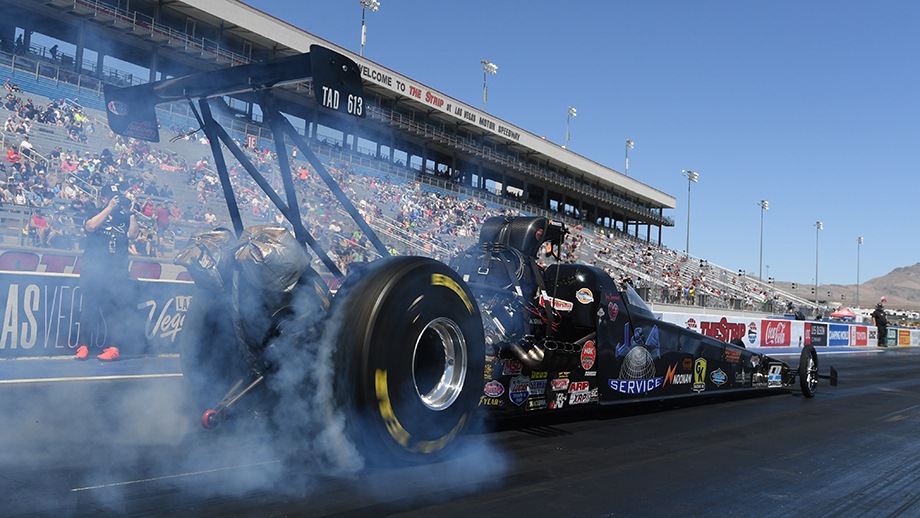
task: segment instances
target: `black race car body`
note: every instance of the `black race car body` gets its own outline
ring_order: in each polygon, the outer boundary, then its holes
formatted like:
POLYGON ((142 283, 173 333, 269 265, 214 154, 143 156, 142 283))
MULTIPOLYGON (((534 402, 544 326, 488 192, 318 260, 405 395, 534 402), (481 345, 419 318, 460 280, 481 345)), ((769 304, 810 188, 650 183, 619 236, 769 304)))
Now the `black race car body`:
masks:
POLYGON ((525 217, 517 218, 495 218, 485 223, 479 245, 468 251, 452 263, 476 295, 485 320, 487 353, 480 406, 508 411, 540 411, 595 404, 609 404, 656 398, 682 397, 745 389, 783 389, 794 383, 797 373, 784 362, 658 319, 630 285, 619 286, 604 270, 589 265, 557 263, 545 268, 536 263, 546 235, 553 240, 564 234, 564 228, 543 218, 525 217))

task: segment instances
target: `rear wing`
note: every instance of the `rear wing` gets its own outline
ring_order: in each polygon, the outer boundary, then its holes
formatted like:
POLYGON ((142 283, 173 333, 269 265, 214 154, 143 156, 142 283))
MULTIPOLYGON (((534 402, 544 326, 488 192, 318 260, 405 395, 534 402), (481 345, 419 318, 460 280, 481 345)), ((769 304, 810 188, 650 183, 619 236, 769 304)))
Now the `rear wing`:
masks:
POLYGON ((229 177, 221 143, 227 148, 290 223, 299 242, 315 251, 326 267, 340 280, 344 275, 305 227, 301 218, 293 182, 285 138, 289 138, 317 172, 327 186, 382 257, 390 256, 389 251, 363 218, 301 136, 277 107, 272 91, 275 87, 312 78, 315 101, 322 107, 348 116, 364 118, 366 109, 363 86, 358 65, 348 57, 321 46, 312 45, 308 53, 257 63, 197 73, 132 87, 105 86, 104 91, 109 126, 116 134, 159 143, 158 123, 155 109, 158 104, 179 101, 188 101, 209 142, 235 233, 240 236, 243 230, 242 219, 229 177), (210 98, 244 93, 254 95, 273 134, 285 197, 280 196, 228 133, 212 116, 209 102, 210 98))
POLYGON ((312 78, 314 95, 321 106, 348 115, 364 117, 364 95, 359 66, 352 60, 322 46, 312 45, 309 52, 275 60, 197 73, 132 87, 104 86, 104 93, 109 126, 117 134, 153 142, 159 142, 158 124, 155 109, 157 104, 179 101, 196 101, 208 98, 270 89, 274 87, 303 81, 312 78))

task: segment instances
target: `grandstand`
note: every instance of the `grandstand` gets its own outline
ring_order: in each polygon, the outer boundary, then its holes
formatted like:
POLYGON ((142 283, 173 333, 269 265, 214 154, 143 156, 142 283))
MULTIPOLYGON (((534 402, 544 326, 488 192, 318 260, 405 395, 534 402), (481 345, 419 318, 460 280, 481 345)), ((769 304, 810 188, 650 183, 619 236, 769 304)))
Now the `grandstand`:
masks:
MULTIPOLYGON (((574 232, 562 260, 594 263, 622 282, 631 282, 650 302, 771 313, 785 313, 790 303, 803 310, 810 303, 735 272, 661 246, 661 227, 674 224, 663 212, 675 206, 673 197, 440 93, 457 108, 445 112, 388 88, 384 77, 396 77, 425 90, 429 88, 237 2, 193 1, 171 2, 132 0, 129 11, 115 0, 52 0, 48 2, 0 0, 10 14, 0 29, 0 80, 9 79, 1 118, 15 121, 1 133, 4 150, 19 147, 24 133, 14 122, 32 121, 28 133, 36 154, 23 162, 30 172, 7 182, 0 219, 3 246, 80 248, 80 199, 84 204, 106 183, 117 180, 132 185, 140 209, 151 205, 136 252, 170 260, 176 248, 193 232, 229 221, 206 145, 187 106, 174 103, 159 110, 163 134, 176 140, 151 144, 122 140, 107 129, 101 92, 103 83, 128 85, 169 76, 294 54, 318 43, 350 56, 363 66, 372 103, 361 127, 315 109, 308 82, 290 86, 279 96, 308 142, 391 251, 445 259, 476 241, 480 222, 492 215, 526 213, 564 220, 574 232), (65 236, 52 243, 37 243, 28 223, 34 207, 19 203, 14 189, 36 190, 65 236), (107 64, 102 47, 119 60, 148 70, 148 78, 107 64), (43 122, 23 111, 30 99, 36 112, 52 106, 58 119, 43 122), (168 227, 157 226, 156 204, 172 210, 168 227)), ((295 156, 292 163, 306 224, 343 269, 377 255, 333 200, 324 194, 311 167, 295 156)), ((266 176, 277 184, 279 171, 270 133, 247 98, 223 98, 218 118, 266 176)), ((278 213, 239 167, 231 172, 247 224, 281 221, 278 213)))

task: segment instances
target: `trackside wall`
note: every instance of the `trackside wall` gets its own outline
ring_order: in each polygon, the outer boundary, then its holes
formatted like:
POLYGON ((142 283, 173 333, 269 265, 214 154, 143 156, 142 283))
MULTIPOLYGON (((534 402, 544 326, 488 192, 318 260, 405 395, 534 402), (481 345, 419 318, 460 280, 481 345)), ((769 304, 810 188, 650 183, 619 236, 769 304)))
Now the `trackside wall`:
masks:
MULTIPOLYGON (((677 324, 709 336, 728 341, 741 338, 746 347, 800 347, 805 345, 847 347, 878 346, 878 329, 874 326, 857 323, 795 320, 779 318, 764 318, 757 316, 725 316, 670 312, 656 313, 661 320, 677 324)), ((886 346, 920 346, 920 330, 889 327, 886 346)))

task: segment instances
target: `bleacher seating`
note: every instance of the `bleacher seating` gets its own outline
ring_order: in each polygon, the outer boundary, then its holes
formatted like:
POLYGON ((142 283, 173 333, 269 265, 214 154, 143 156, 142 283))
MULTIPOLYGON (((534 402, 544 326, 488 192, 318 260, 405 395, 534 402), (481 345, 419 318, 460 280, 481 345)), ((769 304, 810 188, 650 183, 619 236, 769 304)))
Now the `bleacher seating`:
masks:
MULTIPOLYGON (((620 282, 631 282, 651 301, 660 303, 703 304, 709 307, 782 311, 790 301, 799 306, 806 302, 709 262, 654 245, 608 228, 602 228, 468 187, 348 149, 311 141, 311 146, 390 250, 396 253, 430 256, 444 260, 477 242, 478 225, 491 215, 527 213, 565 220, 572 231, 570 242, 561 252, 563 260, 585 262, 602 268, 620 282)), ((173 192, 169 198, 139 194, 137 199, 178 205, 184 214, 182 221, 171 221, 170 231, 161 234, 159 255, 168 258, 190 233, 209 227, 201 218, 207 211, 215 214, 218 224, 229 225, 229 218, 210 160, 210 147, 199 140, 201 134, 169 142, 172 137, 198 126, 183 107, 161 110, 161 143, 147 145, 145 159, 156 158, 144 167, 131 169, 143 184, 169 184, 173 192)), ((72 140, 62 126, 34 124, 31 134, 36 150, 45 155, 57 146, 67 155, 90 159, 108 149, 117 155, 136 153, 135 144, 114 138, 106 127, 100 90, 86 90, 67 83, 2 67, 5 60, 0 56, 0 80, 10 77, 35 104, 45 105, 55 99, 66 99, 87 117, 95 131, 85 132, 85 142, 72 140)), ((297 183, 302 214, 308 227, 344 270, 350 262, 371 259, 376 256, 346 214, 325 191, 316 174, 310 173, 297 183)), ((278 220, 278 213, 238 165, 232 175, 246 225, 278 220)), ((0 234, 5 245, 34 246, 24 231, 31 211, 26 207, 5 204, 0 211, 0 234)), ((257 150, 245 150, 269 180, 278 185, 278 165, 272 153, 257 150)), ((269 143, 265 129, 254 123, 247 128, 235 126, 230 135, 243 143, 247 134, 259 134, 259 144, 269 143)), ((3 132, 3 143, 17 145, 19 135, 3 132)), ((311 168, 297 159, 292 164, 294 171, 311 168)), ((156 229, 156 223, 148 218, 142 223, 149 229, 156 229)), ((61 199, 51 205, 66 211, 61 199)), ((11 112, 0 109, 2 120, 11 112)), ((70 232, 79 235, 78 224, 70 232)))

